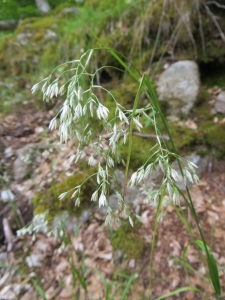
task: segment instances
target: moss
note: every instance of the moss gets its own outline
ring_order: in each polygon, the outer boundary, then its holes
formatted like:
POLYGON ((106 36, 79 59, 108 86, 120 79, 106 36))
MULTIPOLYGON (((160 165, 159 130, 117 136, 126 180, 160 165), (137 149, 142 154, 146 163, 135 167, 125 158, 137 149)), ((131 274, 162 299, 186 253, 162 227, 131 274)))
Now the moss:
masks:
POLYGON ((210 126, 205 132, 205 140, 207 145, 212 153, 213 154, 217 156, 218 158, 222 158, 225 157, 225 137, 224 139, 225 133, 225 124, 213 124, 213 126, 210 126))
MULTIPOLYGON (((198 131, 181 126, 173 124, 169 124, 169 127, 174 143, 178 153, 184 155, 193 150, 196 145, 200 143, 201 139, 201 135, 199 135, 198 131)), ((172 150, 171 144, 168 141, 168 147, 172 150)))
POLYGON ((56 44, 51 44, 53 45, 49 45, 49 47, 47 47, 43 53, 43 54, 40 58, 40 64, 43 66, 56 66, 60 60, 61 56, 59 51, 55 51, 54 53, 55 45, 56 44))
MULTIPOLYGON (((197 119, 197 123, 198 127, 197 132, 199 137, 201 137, 201 143, 205 148, 204 153, 209 154, 209 153, 221 158, 225 156, 225 141, 224 136, 225 128, 225 124, 214 124, 213 120, 215 116, 211 114, 211 107, 209 103, 209 95, 206 91, 202 91, 200 97, 199 102, 194 111, 195 118, 197 119)), ((224 118, 218 114, 218 119, 224 118)))
MULTIPOLYGON (((146 160, 148 157, 149 152, 151 148, 155 145, 155 139, 145 139, 140 137, 134 136, 133 135, 133 140, 131 156, 130 161, 130 168, 134 170, 135 170, 141 166, 146 160)), ((123 145, 121 140, 121 145, 120 149, 122 157, 126 162, 127 159, 128 147, 127 145, 129 144, 123 145)))
POLYGON ((95 184, 91 179, 86 181, 82 186, 81 191, 80 199, 81 203, 80 207, 75 206, 75 199, 71 197, 73 191, 69 192, 62 200, 57 199, 59 195, 70 190, 76 186, 81 184, 92 174, 97 170, 92 167, 88 169, 88 172, 83 172, 79 171, 74 174, 76 175, 71 176, 59 183, 52 184, 52 186, 43 192, 38 192, 34 198, 33 197, 32 203, 34 206, 34 214, 37 214, 49 211, 48 219, 49 218, 51 219, 58 214, 63 210, 65 210, 72 214, 79 217, 83 210, 91 206, 90 198, 92 194, 95 190, 95 184))
MULTIPOLYGON (((62 13, 63 11, 63 9, 71 7, 75 7, 74 4, 74 2, 70 3, 63 3, 58 5, 51 13, 51 15, 58 15, 62 13)), ((64 13, 65 15, 70 13, 64 13)))
POLYGON ((28 18, 22 21, 17 28, 15 32, 16 34, 23 33, 26 31, 30 30, 30 31, 42 29, 50 29, 53 25, 57 24, 59 20, 57 20, 52 16, 47 16, 43 17, 38 17, 28 18))
POLYGON ((142 238, 138 232, 138 228, 140 227, 140 223, 135 222, 135 226, 133 227, 126 221, 124 221, 122 225, 118 229, 113 231, 111 237, 111 243, 114 250, 120 249, 121 250, 129 257, 127 258, 133 258, 137 259, 141 257, 144 251, 145 245, 146 244, 144 239, 142 238))

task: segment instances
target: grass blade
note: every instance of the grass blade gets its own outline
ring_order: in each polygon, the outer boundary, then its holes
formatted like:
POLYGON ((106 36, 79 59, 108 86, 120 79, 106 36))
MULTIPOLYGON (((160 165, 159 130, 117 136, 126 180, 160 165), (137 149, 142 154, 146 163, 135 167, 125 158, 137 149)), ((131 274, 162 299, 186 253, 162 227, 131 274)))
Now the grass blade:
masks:
POLYGON ((32 282, 34 287, 39 295, 43 300, 47 300, 46 295, 45 297, 45 292, 43 290, 37 283, 34 279, 31 279, 32 282))
POLYGON ((207 297, 203 294, 201 290, 199 290, 199 289, 192 286, 188 286, 186 287, 180 288, 172 292, 167 293, 161 296, 154 300, 159 300, 164 299, 171 296, 187 291, 194 291, 198 292, 206 299, 208 299, 208 297, 207 297))
POLYGON ((220 288, 221 290, 219 276, 217 265, 215 260, 213 256, 210 252, 210 248, 206 245, 206 248, 204 244, 201 240, 196 240, 195 243, 206 255, 207 261, 209 268, 210 277, 215 290, 217 295, 220 295, 220 288))
POLYGON ((73 281, 75 281, 75 278, 76 276, 79 281, 83 289, 87 292, 87 289, 86 284, 84 278, 83 279, 79 272, 75 267, 73 263, 71 263, 71 269, 73 277, 73 281))
POLYGON ((122 297, 121 295, 121 300, 123 300, 127 299, 126 297, 131 285, 135 279, 136 274, 133 274, 128 281, 123 292, 122 297))

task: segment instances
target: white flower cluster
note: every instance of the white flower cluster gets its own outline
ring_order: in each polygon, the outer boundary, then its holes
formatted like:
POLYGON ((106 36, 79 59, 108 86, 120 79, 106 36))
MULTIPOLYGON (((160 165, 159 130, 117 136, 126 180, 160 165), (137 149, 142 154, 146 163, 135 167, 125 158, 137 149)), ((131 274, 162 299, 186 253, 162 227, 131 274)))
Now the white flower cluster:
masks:
POLYGON ((167 153, 163 155, 158 152, 162 152, 162 149, 158 148, 160 149, 154 153, 156 157, 155 161, 148 164, 147 162, 142 166, 138 170, 132 174, 129 184, 131 187, 135 185, 142 184, 143 195, 145 195, 145 202, 153 206, 157 206, 158 202, 163 190, 168 192, 165 196, 162 205, 167 207, 169 204, 179 205, 180 197, 179 189, 175 183, 183 181, 186 185, 188 180, 189 181, 194 184, 198 184, 199 179, 194 170, 198 167, 193 163, 183 159, 180 157, 168 151, 163 151, 167 153), (154 170, 156 170, 157 164, 163 172, 163 178, 160 187, 156 189, 151 188, 147 189, 146 186, 146 181, 154 170), (182 173, 178 173, 171 165, 168 158, 170 156, 176 156, 180 163, 182 171, 182 173))
MULTIPOLYGON (((152 205, 157 205, 159 197, 163 189, 167 190, 168 203, 179 204, 179 192, 176 186, 176 182, 183 180, 186 185, 187 180, 194 182, 199 182, 194 170, 195 165, 189 162, 185 165, 178 156, 168 151, 165 144, 161 142, 161 136, 156 123, 155 116, 157 113, 150 103, 145 108, 135 108, 135 110, 127 110, 117 102, 112 93, 101 86, 94 84, 95 78, 97 71, 93 72, 89 72, 90 67, 88 67, 93 50, 83 53, 80 59, 68 63, 75 65, 67 71, 65 71, 57 78, 52 81, 51 80, 55 75, 55 69, 49 77, 44 79, 40 83, 33 86, 32 92, 35 92, 42 83, 43 98, 47 101, 54 96, 67 94, 63 106, 56 116, 50 122, 49 127, 51 130, 56 129, 59 125, 60 138, 61 142, 66 142, 70 139, 76 138, 78 143, 76 153, 70 157, 70 161, 78 161, 86 150, 91 154, 88 161, 88 165, 98 164, 97 173, 90 176, 96 176, 97 188, 91 197, 91 201, 98 201, 99 207, 103 206, 107 206, 107 212, 106 223, 109 224, 114 220, 118 225, 120 222, 119 214, 127 217, 131 225, 133 225, 129 207, 124 198, 126 186, 122 187, 118 185, 118 181, 114 172, 114 167, 122 161, 119 151, 119 142, 122 137, 125 145, 128 139, 132 139, 132 131, 134 126, 139 132, 143 127, 143 118, 147 120, 148 124, 152 124, 156 132, 156 145, 148 153, 155 151, 147 160, 131 177, 129 182, 129 186, 139 185, 142 184, 146 201, 152 205), (145 189, 145 182, 149 177, 158 164, 164 173, 163 181, 160 189, 157 191, 145 189), (103 101, 98 98, 98 90, 103 90, 111 97, 115 104, 114 117, 109 119, 109 109, 105 106, 103 101), (110 207, 109 198, 110 188, 112 179, 116 181, 116 193, 118 201, 119 212, 116 216, 110 207), (169 161, 169 157, 179 158, 183 171, 181 175, 174 169, 169 161), (64 83, 62 83, 63 77, 67 72, 73 72, 74 75, 64 83), (96 118, 101 122, 100 129, 98 132, 93 124, 96 123, 96 118), (86 81, 90 82, 87 89, 86 86, 86 81)), ((73 189, 72 198, 75 198, 75 205, 80 206, 80 194, 83 183, 73 189)), ((69 192, 65 192, 59 196, 59 200, 66 196, 69 192)))
POLYGON ((44 213, 35 215, 33 218, 32 222, 25 227, 17 231, 17 235, 20 236, 28 234, 33 236, 35 239, 35 234, 41 231, 47 233, 48 231, 48 221, 46 221, 46 217, 48 212, 46 212, 44 213))

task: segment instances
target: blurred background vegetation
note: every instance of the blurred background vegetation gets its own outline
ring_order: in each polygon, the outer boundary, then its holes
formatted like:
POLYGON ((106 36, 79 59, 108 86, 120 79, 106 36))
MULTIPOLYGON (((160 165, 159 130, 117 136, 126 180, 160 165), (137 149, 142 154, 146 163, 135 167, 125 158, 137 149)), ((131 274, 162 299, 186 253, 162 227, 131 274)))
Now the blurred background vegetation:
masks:
MULTIPOLYGON (((38 0, 0 0, 0 24, 8 20, 15 20, 14 28, 5 29, 0 31, 0 110, 3 115, 9 112, 16 107, 23 110, 22 104, 26 104, 26 108, 30 106, 39 109, 43 106, 42 98, 40 93, 31 96, 30 89, 32 85, 49 75, 54 67, 67 61, 79 58, 87 49, 101 46, 94 36, 95 35, 108 46, 118 51, 129 59, 139 71, 148 73, 154 83, 166 64, 169 65, 174 62, 187 59, 196 61, 200 70, 202 88, 199 98, 198 106, 195 113, 211 120, 210 108, 208 104, 210 97, 207 93, 207 89, 214 86, 225 88, 225 6, 222 0, 214 1, 198 0, 82 0, 73 1, 47 0, 50 10, 46 13, 42 13, 37 7, 38 0)), ((136 93, 136 87, 128 77, 121 75, 121 72, 107 68, 100 72, 98 80, 119 97, 122 104, 131 105, 136 93)), ((95 70, 104 65, 118 67, 118 64, 107 51, 99 51, 92 62, 91 68, 95 70)), ((192 142, 201 141, 194 133, 185 132, 177 136, 185 136, 185 141, 178 139, 182 147, 189 146, 192 142)), ((110 109, 110 100, 105 97, 104 101, 110 109)), ((63 101, 60 97, 57 101, 63 101)), ((63 66, 59 71, 63 71, 63 66)))

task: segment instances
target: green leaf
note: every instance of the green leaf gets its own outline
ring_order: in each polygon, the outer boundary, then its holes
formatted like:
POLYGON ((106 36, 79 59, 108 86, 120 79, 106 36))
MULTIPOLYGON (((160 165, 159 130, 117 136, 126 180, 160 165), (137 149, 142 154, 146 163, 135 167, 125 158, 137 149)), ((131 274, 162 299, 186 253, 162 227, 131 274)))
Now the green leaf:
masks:
POLYGON ((175 295, 179 293, 181 293, 185 291, 194 291, 198 292, 203 295, 203 293, 201 292, 202 291, 196 288, 191 286, 187 286, 187 287, 180 288, 172 292, 167 293, 161 296, 154 300, 159 300, 164 299, 171 296, 175 295))
POLYGON ((34 279, 30 280, 32 281, 33 285, 41 298, 44 300, 48 300, 47 299, 45 295, 45 292, 43 290, 37 283, 34 279))
MULTIPOLYGON (((202 251, 206 254, 207 254, 206 249, 204 243, 200 240, 196 240, 195 243, 198 247, 199 246, 202 251)), ((210 250, 209 246, 206 245, 208 251, 210 251, 210 250)))
POLYGON ((209 273, 216 295, 221 295, 221 291, 219 275, 217 265, 215 260, 213 256, 210 252, 210 248, 200 240, 196 240, 198 241, 195 241, 195 244, 200 247, 202 251, 206 254, 206 257, 209 269, 209 273))
POLYGON ((135 275, 137 274, 133 274, 128 281, 123 292, 122 297, 121 295, 121 300, 123 300, 127 299, 126 297, 131 285, 135 279, 135 275))
POLYGON ((73 279, 75 283, 75 275, 76 275, 83 289, 87 292, 87 288, 86 286, 85 279, 83 278, 75 267, 73 263, 71 263, 71 270, 73 275, 73 279))

